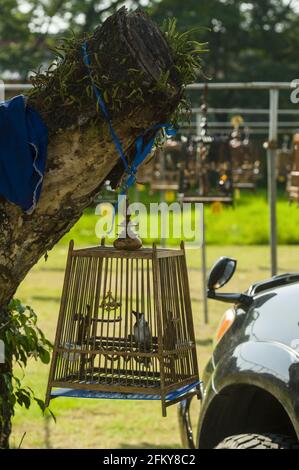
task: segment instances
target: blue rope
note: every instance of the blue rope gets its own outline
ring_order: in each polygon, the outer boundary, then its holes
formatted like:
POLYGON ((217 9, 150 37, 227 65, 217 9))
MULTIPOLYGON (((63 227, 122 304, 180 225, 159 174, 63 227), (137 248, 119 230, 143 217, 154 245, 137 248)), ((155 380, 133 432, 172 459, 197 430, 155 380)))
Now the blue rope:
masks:
POLYGON ((138 167, 145 159, 152 149, 155 141, 156 135, 159 130, 164 129, 167 136, 175 136, 176 131, 171 124, 167 123, 161 124, 157 124, 149 128, 141 135, 136 139, 135 144, 136 153, 130 166, 124 152, 120 141, 113 127, 111 117, 100 92, 93 79, 90 69, 90 59, 88 53, 88 47, 87 42, 84 42, 82 46, 83 60, 89 72, 94 93, 97 99, 97 102, 108 124, 113 141, 123 163, 125 170, 128 175, 126 180, 120 192, 123 196, 129 188, 135 183, 138 167), (154 136, 146 143, 144 141, 146 135, 151 132, 154 132, 154 136))
POLYGON ((114 130, 110 116, 103 99, 99 90, 95 84, 92 76, 90 70, 90 60, 87 49, 87 42, 84 42, 82 48, 83 56, 83 60, 89 72, 93 89, 94 92, 101 110, 109 126, 110 132, 113 139, 118 152, 123 162, 126 171, 128 171, 128 165, 126 157, 123 151, 121 143, 116 134, 114 130))

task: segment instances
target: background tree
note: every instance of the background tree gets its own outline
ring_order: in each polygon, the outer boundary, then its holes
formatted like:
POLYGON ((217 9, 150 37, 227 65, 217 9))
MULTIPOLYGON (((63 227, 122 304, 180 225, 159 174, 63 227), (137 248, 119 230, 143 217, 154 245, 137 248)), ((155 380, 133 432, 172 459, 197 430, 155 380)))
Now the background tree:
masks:
MULTIPOLYGON (((156 2, 150 9, 152 17, 159 23, 164 18, 168 16, 178 18, 178 26, 181 30, 194 27, 204 27, 200 36, 203 41, 208 41, 210 51, 205 60, 206 72, 215 81, 233 82, 238 81, 291 81, 298 76, 298 62, 297 53, 299 46, 299 22, 298 15, 295 9, 297 1, 273 0, 251 0, 247 1, 233 0, 188 0, 183 3, 179 0, 162 0, 156 2)), ((210 94, 209 99, 210 103, 219 107, 242 106, 267 106, 267 97, 257 93, 222 92, 210 94)), ((284 105, 289 105, 288 97, 284 105)))
MULTIPOLYGON (((23 81, 27 79, 29 73, 41 65, 45 67, 53 58, 52 48, 55 44, 57 37, 65 36, 69 38, 74 31, 77 35, 85 31, 91 31, 126 2, 122 0, 75 0, 68 2, 61 0, 28 0, 24 1, 12 0, 2 0, 0 6, 0 73, 8 77, 19 78, 23 81)), ((142 2, 138 0, 130 1, 130 6, 138 7, 142 2)))
MULTIPOLYGON (((299 46, 299 20, 296 8, 296 0, 187 0, 183 3, 179 0, 131 0, 128 4, 135 6, 146 4, 149 12, 157 23, 161 25, 165 18, 177 18, 180 31, 192 28, 203 28, 194 36, 202 41, 208 41, 210 52, 205 60, 206 72, 215 81, 290 81, 297 77, 297 53, 299 46)), ((14 76, 26 81, 29 73, 43 63, 44 67, 54 58, 50 50, 59 36, 71 37, 72 31, 79 34, 85 30, 90 31, 125 2, 120 0, 74 0, 67 2, 60 0, 2 0, 0 7, 0 73, 5 78, 14 76)), ((262 94, 220 91, 209 95, 210 104, 220 106, 267 106, 267 96, 262 94)), ((289 100, 282 97, 282 106, 289 106, 289 100)))

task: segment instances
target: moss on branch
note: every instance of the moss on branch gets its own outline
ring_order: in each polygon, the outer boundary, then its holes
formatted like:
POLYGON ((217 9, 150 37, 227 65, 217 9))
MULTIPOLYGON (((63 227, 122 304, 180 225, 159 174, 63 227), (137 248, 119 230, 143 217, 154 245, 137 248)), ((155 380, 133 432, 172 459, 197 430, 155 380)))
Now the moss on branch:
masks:
POLYGON ((29 94, 29 101, 41 112, 51 132, 92 120, 94 124, 100 122, 104 119, 96 109, 91 80, 83 61, 82 52, 82 44, 86 40, 90 54, 91 71, 94 82, 101 91, 105 102, 113 119, 132 119, 132 126, 142 127, 143 123, 134 122, 134 111, 143 107, 145 111, 145 119, 154 112, 158 117, 160 113, 167 118, 185 105, 183 92, 187 84, 195 80, 201 68, 201 56, 203 45, 191 40, 189 32, 178 33, 175 20, 166 21, 161 31, 141 9, 130 13, 123 8, 107 19, 101 27, 83 37, 74 37, 61 40, 55 51, 56 57, 46 72, 37 72, 32 79, 34 88, 29 94))

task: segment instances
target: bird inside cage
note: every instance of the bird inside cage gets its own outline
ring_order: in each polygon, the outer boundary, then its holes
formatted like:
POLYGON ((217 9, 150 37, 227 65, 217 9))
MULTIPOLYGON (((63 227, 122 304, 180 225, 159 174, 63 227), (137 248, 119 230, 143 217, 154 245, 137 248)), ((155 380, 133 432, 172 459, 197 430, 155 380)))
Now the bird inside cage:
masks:
MULTIPOLYGON (((152 352, 152 336, 150 328, 148 322, 146 321, 144 313, 141 313, 136 311, 132 311, 136 318, 136 323, 134 324, 133 331, 134 342, 136 346, 140 352, 152 352)), ((138 360, 141 363, 146 367, 149 367, 151 363, 151 357, 139 357, 138 360)))

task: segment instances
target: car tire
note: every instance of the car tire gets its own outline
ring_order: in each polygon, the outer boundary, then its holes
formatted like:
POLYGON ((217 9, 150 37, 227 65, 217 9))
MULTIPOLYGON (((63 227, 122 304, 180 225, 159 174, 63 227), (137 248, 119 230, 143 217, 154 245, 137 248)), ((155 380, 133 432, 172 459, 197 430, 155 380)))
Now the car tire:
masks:
POLYGON ((267 434, 263 435, 257 434, 241 434, 239 435, 230 436, 226 438, 215 447, 215 449, 299 449, 299 442, 289 437, 280 435, 272 434, 267 434))

